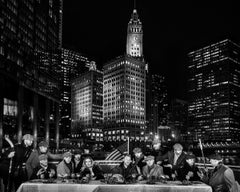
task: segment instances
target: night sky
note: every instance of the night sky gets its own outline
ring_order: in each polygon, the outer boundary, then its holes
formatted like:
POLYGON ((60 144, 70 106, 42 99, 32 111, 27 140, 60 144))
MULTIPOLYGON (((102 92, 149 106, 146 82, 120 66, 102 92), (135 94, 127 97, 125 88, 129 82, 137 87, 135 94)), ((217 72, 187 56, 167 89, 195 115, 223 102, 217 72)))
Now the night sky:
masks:
MULTIPOLYGON (((224 0, 226 1, 200 0, 168 1, 136 0, 136 8, 143 26, 143 50, 145 59, 149 64, 150 70, 165 76, 170 97, 186 99, 187 67, 187 53, 216 42, 228 38, 240 44, 240 12, 236 1, 224 0)), ((127 25, 130 19, 134 6, 134 0, 64 0, 63 9, 63 47, 75 50, 86 55, 91 59, 96 61, 99 70, 104 63, 116 57, 125 53, 126 45, 127 25)))

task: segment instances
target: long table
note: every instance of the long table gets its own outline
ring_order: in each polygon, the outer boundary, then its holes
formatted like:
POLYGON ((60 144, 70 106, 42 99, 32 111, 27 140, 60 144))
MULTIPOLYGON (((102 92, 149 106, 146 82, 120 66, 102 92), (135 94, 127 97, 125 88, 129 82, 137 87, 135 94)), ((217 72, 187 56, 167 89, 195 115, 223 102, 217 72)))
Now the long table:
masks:
POLYGON ((203 183, 187 185, 182 185, 174 183, 170 183, 164 184, 165 183, 157 184, 146 184, 142 183, 130 184, 108 184, 102 183, 99 181, 92 181, 92 182, 88 184, 70 183, 72 182, 66 183, 50 183, 32 182, 28 182, 24 183, 18 188, 17 192, 80 192, 78 191, 85 192, 125 192, 123 191, 132 192, 160 192, 158 191, 165 192, 212 192, 212 188, 209 186, 203 183))

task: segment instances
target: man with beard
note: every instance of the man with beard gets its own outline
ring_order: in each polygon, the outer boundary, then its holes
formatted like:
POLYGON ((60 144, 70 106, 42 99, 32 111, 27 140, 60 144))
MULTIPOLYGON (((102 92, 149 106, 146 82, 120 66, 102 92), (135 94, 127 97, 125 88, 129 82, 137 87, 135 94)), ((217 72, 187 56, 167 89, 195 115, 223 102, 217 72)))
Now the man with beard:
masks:
POLYGON ((46 154, 48 158, 48 159, 57 160, 61 160, 62 158, 62 154, 53 154, 50 152, 49 151, 49 146, 47 142, 45 141, 41 141, 38 145, 38 149, 33 150, 31 154, 26 163, 26 166, 28 177, 29 180, 32 176, 33 170, 40 165, 39 156, 42 154, 46 154))

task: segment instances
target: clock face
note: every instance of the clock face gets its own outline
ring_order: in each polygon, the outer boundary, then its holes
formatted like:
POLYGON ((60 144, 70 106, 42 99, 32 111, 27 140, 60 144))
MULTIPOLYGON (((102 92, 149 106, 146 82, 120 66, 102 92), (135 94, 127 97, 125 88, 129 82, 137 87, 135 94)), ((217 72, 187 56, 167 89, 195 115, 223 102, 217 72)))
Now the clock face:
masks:
POLYGON ((135 42, 136 43, 138 39, 138 37, 136 36, 133 37, 133 42, 135 42))

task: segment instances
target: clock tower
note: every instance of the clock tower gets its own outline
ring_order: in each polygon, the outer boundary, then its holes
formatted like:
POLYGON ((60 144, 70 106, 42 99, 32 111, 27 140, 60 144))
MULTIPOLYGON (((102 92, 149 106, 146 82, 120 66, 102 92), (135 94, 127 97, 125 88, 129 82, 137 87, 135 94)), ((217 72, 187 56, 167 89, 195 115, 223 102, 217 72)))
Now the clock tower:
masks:
POLYGON ((129 55, 133 57, 143 57, 143 35, 142 24, 138 16, 137 11, 138 10, 134 9, 130 20, 128 24, 127 33, 126 51, 127 55, 129 55))

